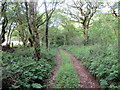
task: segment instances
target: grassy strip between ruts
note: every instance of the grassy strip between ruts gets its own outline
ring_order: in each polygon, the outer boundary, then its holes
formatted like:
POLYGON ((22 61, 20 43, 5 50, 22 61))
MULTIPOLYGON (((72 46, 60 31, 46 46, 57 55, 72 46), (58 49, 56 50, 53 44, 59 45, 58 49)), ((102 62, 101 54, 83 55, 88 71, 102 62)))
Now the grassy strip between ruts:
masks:
POLYGON ((62 58, 61 65, 57 73, 56 78, 55 86, 53 87, 58 88, 77 88, 78 86, 79 80, 77 76, 77 74, 74 68, 70 59, 64 52, 65 51, 60 50, 60 53, 62 58))

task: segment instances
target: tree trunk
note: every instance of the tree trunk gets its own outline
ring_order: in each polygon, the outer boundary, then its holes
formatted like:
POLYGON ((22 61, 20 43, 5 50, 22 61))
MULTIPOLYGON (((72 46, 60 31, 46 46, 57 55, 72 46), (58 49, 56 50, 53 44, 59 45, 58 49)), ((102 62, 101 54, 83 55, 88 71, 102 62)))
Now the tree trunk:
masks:
POLYGON ((5 28, 2 24, 2 29, 1 38, 2 44, 5 40, 5 36, 6 30, 5 32, 5 28))
MULTIPOLYGON (((26 17, 28 25, 28 28, 31 36, 32 36, 32 32, 30 22, 28 14, 28 4, 29 3, 25 2, 26 12, 26 17)), ((33 42, 34 44, 32 37, 31 37, 28 39, 30 43, 31 48, 32 46, 33 48, 33 42)))
POLYGON ((9 27, 9 29, 7 37, 7 45, 11 46, 10 45, 10 35, 11 29, 13 22, 12 22, 9 27))
POLYGON ((84 45, 88 44, 89 42, 88 30, 89 26, 89 21, 88 17, 85 17, 84 21, 83 22, 83 27, 84 31, 83 32, 85 40, 85 44, 84 45))
POLYGON ((35 55, 35 57, 38 61, 40 58, 40 41, 38 29, 37 30, 35 20, 35 16, 36 10, 35 12, 36 5, 37 4, 33 2, 29 4, 30 6, 29 5, 30 9, 30 27, 33 33, 32 36, 34 43, 35 55))
POLYGON ((40 42, 39 34, 36 29, 34 32, 35 33, 34 42, 35 55, 36 59, 39 60, 40 58, 40 44, 39 40, 40 42))
POLYGON ((48 50, 48 31, 49 25, 48 27, 49 23, 49 19, 47 18, 49 18, 47 8, 46 1, 44 0, 45 10, 47 22, 46 20, 46 34, 45 32, 46 40, 46 47, 48 50))
POLYGON ((46 37, 46 47, 48 50, 48 25, 49 21, 47 21, 46 24, 46 35, 45 33, 46 37))
POLYGON ((89 37, 88 32, 88 28, 84 27, 84 31, 83 32, 85 40, 85 45, 89 43, 89 37))
POLYGON ((7 18, 5 14, 5 11, 4 14, 4 18, 2 22, 2 27, 1 38, 2 44, 5 40, 5 35, 6 31, 5 30, 7 26, 8 22, 7 18))
POLYGON ((2 24, 2 31, 0 36, 1 36, 0 40, 1 38, 0 42, 1 41, 0 45, 1 44, 5 41, 5 35, 6 31, 5 30, 7 26, 8 22, 7 16, 6 15, 7 3, 6 2, 2 3, 1 8, 1 16, 3 17, 2 24))

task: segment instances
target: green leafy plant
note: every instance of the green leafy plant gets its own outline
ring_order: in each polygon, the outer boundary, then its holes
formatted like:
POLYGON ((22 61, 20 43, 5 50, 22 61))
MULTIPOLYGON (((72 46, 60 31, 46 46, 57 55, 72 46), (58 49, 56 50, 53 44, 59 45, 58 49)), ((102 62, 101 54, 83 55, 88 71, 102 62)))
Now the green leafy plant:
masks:
POLYGON ((32 57, 31 55, 30 57, 30 53, 33 53, 33 50, 31 49, 24 51, 23 51, 20 49, 18 49, 18 50, 12 53, 3 52, 3 58, 2 56, 3 65, 2 63, 3 67, 3 87, 13 88, 18 89, 16 88, 21 88, 25 89, 30 88, 41 88, 45 87, 44 82, 45 79, 47 79, 47 77, 51 74, 49 73, 55 63, 54 62, 54 56, 55 50, 54 52, 55 48, 54 50, 49 50, 49 52, 42 51, 42 57, 39 61, 35 61, 32 57), (19 51, 21 52, 18 52, 19 51))

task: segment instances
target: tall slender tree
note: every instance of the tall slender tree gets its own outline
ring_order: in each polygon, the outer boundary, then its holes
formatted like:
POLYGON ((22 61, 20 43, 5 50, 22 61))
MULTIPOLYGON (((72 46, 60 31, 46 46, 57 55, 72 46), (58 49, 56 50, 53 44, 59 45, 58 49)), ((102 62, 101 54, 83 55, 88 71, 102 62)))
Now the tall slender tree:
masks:
MULTIPOLYGON (((60 2, 54 1, 54 3, 53 1, 51 6, 53 7, 49 10, 51 11, 49 13, 48 8, 46 1, 47 0, 44 0, 45 11, 46 15, 46 28, 45 32, 46 40, 46 48, 48 48, 48 35, 49 29, 48 31, 49 27, 49 21, 51 17, 57 6, 60 2)), ((50 4, 51 4, 52 3, 50 3, 50 4)))

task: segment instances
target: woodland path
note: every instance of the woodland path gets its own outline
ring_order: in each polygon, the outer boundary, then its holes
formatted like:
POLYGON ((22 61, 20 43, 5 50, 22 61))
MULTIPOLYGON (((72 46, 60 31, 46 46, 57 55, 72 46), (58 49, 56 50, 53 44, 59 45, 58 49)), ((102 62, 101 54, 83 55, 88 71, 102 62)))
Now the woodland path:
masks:
POLYGON ((71 58, 73 65, 75 68, 77 73, 80 80, 80 88, 100 88, 99 84, 92 75, 88 72, 83 64, 73 56, 65 50, 63 50, 68 56, 69 57, 71 58))
MULTIPOLYGON (((78 77, 80 80, 79 86, 81 86, 78 88, 100 88, 99 84, 95 79, 87 70, 83 64, 73 56, 65 50, 63 48, 63 51, 67 54, 68 58, 69 56, 71 60, 76 71, 78 75, 78 77)), ((58 68, 59 69, 61 58, 59 51, 60 50, 57 50, 56 61, 56 65, 51 72, 52 74, 50 78, 49 77, 48 82, 50 82, 51 83, 48 88, 53 88, 54 82, 55 84, 55 79, 58 68)))

